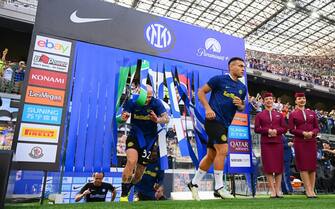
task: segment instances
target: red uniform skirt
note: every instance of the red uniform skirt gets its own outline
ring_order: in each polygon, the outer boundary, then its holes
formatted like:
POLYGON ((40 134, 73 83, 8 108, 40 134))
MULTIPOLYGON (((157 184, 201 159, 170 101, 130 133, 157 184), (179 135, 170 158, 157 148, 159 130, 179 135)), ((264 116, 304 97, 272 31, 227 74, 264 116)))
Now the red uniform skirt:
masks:
POLYGON ((298 171, 316 171, 317 165, 317 145, 315 140, 305 141, 295 140, 294 143, 295 158, 296 166, 298 171))
POLYGON ((263 172, 268 174, 273 173, 283 173, 284 157, 284 148, 282 143, 261 143, 261 156, 263 167, 263 172))

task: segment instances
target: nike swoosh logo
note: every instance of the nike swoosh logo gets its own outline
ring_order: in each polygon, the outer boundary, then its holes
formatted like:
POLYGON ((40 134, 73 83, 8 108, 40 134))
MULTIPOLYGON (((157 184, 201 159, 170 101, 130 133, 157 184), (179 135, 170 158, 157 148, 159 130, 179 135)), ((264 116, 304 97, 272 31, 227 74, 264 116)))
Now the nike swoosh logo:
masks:
POLYGON ((94 22, 105 21, 113 19, 111 18, 82 18, 77 16, 77 10, 73 12, 70 17, 70 20, 75 23, 87 23, 94 22))

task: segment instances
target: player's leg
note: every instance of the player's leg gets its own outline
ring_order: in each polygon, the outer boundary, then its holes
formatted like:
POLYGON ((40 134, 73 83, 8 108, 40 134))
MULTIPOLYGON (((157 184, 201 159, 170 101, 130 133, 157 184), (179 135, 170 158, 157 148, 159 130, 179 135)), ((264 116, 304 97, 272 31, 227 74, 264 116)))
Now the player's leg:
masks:
POLYGON ((127 201, 128 199, 128 195, 132 185, 131 182, 133 177, 133 173, 138 161, 138 152, 137 139, 128 136, 127 140, 126 141, 126 154, 127 160, 126 165, 123 171, 122 178, 122 191, 120 201, 127 201))
POLYGON ((187 185, 189 189, 192 193, 192 198, 195 200, 200 200, 198 192, 198 186, 203 177, 205 176, 211 165, 212 164, 216 154, 216 151, 212 148, 207 148, 207 153, 201 161, 199 167, 199 168, 196 172, 193 178, 187 185))
POLYGON ((131 182, 133 185, 137 184, 141 180, 144 173, 146 169, 146 166, 145 166, 141 164, 137 164, 133 178, 131 182))

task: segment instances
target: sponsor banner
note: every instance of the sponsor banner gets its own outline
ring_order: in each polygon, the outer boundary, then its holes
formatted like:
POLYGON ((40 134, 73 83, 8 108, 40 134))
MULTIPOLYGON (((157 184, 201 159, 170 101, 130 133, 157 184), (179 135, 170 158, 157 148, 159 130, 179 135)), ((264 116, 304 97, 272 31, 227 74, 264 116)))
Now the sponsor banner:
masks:
POLYGON ((230 167, 250 167, 251 165, 250 154, 230 154, 230 167))
POLYGON ((36 69, 32 68, 30 71, 29 79, 28 84, 30 84, 47 87, 55 88, 66 89, 67 75, 67 74, 49 71, 36 69))
POLYGON ((235 152, 242 153, 250 153, 250 142, 247 140, 230 139, 229 142, 229 152, 232 153, 237 153, 235 152))
POLYGON ((14 158, 14 161, 23 162, 34 162, 51 163, 56 163, 57 145, 36 144, 22 143, 18 143, 17 145, 16 154, 14 158))
POLYGON ((69 58, 59 56, 46 53, 45 53, 34 51, 32 60, 31 65, 33 67, 41 68, 55 71, 64 72, 64 73, 68 72, 69 64, 69 58))
POLYGON ((48 143, 58 143, 60 128, 59 126, 46 125, 34 124, 25 123, 21 123, 20 128, 19 134, 18 141, 41 142, 48 143))
POLYGON ((81 0, 58 0, 56 1, 40 1, 38 7, 38 17, 35 22, 34 28, 36 33, 46 33, 61 37, 65 37, 80 41, 148 54, 161 57, 222 69, 228 69, 227 63, 230 58, 235 57, 245 57, 245 47, 243 39, 224 34, 219 32, 202 28, 161 17, 154 16, 149 14, 101 1, 81 0), (50 22, 50 18, 58 20, 50 22), (99 36, 95 35, 99 30, 99 36))
POLYGON ((22 117, 22 121, 40 123, 57 124, 57 125, 61 124, 62 114, 62 108, 53 107, 36 105, 24 104, 23 112, 22 117))
POLYGON ((233 125, 248 126, 248 115, 243 113, 236 113, 231 124, 233 125))
POLYGON ((245 140, 249 139, 248 129, 250 128, 242 126, 237 126, 231 125, 230 127, 229 125, 228 132, 228 138, 241 139, 247 139, 245 140))
POLYGON ((34 49, 39 51, 48 52, 61 55, 70 56, 71 51, 71 47, 72 43, 70 42, 52 38, 38 35, 36 37, 34 49))
POLYGON ((43 104, 62 107, 64 103, 64 101, 65 91, 36 87, 31 86, 27 86, 26 96, 25 98, 25 102, 39 104, 43 104))

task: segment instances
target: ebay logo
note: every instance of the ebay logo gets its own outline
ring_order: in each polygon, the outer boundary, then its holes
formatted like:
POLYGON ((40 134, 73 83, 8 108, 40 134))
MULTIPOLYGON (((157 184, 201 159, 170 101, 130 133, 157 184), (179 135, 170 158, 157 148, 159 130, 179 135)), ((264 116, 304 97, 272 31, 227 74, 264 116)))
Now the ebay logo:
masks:
POLYGON ((43 36, 37 35, 36 37, 35 46, 35 50, 47 52, 68 56, 70 56, 71 51, 71 47, 72 43, 70 42, 43 36))

